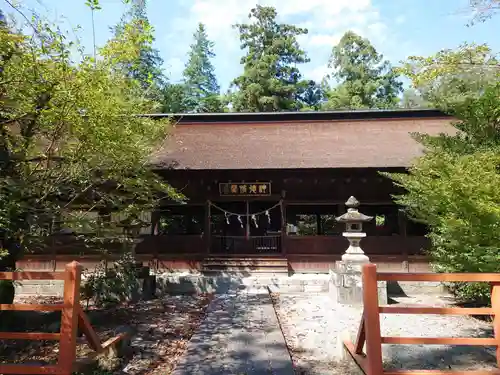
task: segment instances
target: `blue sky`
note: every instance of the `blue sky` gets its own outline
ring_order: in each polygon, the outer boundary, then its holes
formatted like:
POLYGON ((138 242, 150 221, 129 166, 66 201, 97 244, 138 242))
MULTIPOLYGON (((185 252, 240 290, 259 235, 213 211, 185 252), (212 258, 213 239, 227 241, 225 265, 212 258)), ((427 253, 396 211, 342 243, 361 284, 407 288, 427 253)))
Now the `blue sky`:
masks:
MULTIPOLYGON (((281 21, 297 24, 309 29, 309 34, 300 39, 301 45, 308 53, 312 61, 301 68, 305 77, 319 80, 328 72, 327 63, 332 46, 337 42, 344 32, 350 29, 370 39, 377 49, 395 65, 409 55, 429 55, 443 48, 454 48, 464 41, 489 44, 495 51, 500 51, 500 23, 497 19, 470 27, 466 26, 471 14, 467 7, 468 0, 170 0, 147 0, 149 20, 155 26, 156 44, 164 60, 164 70, 173 82, 179 81, 186 58, 186 53, 192 40, 192 34, 198 22, 205 22, 210 38, 216 43, 215 50, 217 56, 214 61, 219 82, 223 90, 227 89, 231 80, 242 71, 239 60, 243 52, 239 48, 238 36, 230 25, 246 20, 249 10, 256 4, 276 6, 281 21)), ((89 54, 92 49, 91 14, 82 0, 25 0, 23 3, 57 21, 66 30, 79 25, 83 28, 78 33, 89 54)), ((121 0, 100 0, 103 8, 95 13, 97 44, 101 45, 110 37, 109 26, 117 23, 126 7, 121 0)), ((7 6, 2 2, 2 9, 10 12, 7 6)))

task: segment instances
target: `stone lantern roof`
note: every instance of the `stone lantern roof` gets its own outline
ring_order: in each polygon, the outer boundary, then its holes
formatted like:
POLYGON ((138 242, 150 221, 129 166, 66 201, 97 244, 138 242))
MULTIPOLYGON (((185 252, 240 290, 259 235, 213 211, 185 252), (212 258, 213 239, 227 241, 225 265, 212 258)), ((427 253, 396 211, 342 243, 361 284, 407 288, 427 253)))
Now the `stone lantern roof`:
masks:
POLYGON ((339 222, 346 223, 360 222, 359 223, 372 221, 373 216, 368 216, 363 214, 358 211, 357 207, 359 207, 360 203, 355 197, 351 196, 345 204, 348 208, 347 212, 340 216, 335 219, 339 222))

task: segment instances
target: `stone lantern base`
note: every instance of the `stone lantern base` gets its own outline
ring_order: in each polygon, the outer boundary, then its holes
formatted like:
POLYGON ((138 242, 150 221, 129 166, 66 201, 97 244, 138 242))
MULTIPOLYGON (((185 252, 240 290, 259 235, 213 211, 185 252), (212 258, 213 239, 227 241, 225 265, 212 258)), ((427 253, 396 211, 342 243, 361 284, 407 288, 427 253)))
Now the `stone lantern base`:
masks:
MULTIPOLYGON (((331 297, 336 303, 346 305, 359 306, 363 305, 362 269, 363 264, 370 262, 355 262, 342 260, 344 261, 337 261, 333 269, 330 269, 330 279, 329 292, 331 297)), ((387 304, 387 287, 385 281, 378 281, 378 296, 379 304, 383 305, 387 304)))

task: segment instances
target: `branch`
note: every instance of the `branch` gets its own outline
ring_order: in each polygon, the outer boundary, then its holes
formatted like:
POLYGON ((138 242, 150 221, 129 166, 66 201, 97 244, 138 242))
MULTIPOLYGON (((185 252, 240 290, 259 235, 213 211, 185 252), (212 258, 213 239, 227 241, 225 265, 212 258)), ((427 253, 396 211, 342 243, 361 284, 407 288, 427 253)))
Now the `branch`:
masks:
POLYGON ((40 36, 39 32, 38 31, 25 14, 10 1, 8 0, 4 0, 7 4, 23 17, 27 23, 28 23, 35 33, 40 36))

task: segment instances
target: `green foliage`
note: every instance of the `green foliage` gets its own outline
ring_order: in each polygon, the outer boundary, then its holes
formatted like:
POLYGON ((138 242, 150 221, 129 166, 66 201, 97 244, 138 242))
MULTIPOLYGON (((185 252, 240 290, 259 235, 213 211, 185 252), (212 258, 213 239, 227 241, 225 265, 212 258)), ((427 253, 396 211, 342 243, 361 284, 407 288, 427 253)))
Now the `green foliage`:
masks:
MULTIPOLYGON (((5 27, 0 28, 0 154, 0 240, 3 248, 7 249, 15 262, 21 251, 32 246, 35 239, 50 232, 55 220, 66 217, 65 213, 77 206, 84 210, 114 210, 131 217, 154 206, 158 200, 167 197, 179 199, 180 195, 151 170, 148 165, 151 156, 162 143, 168 129, 168 122, 141 117, 136 114, 149 112, 157 106, 140 83, 122 68, 125 64, 138 58, 141 45, 150 40, 149 34, 137 34, 126 24, 124 30, 132 31, 120 34, 100 50, 101 57, 95 60, 86 56, 75 62, 70 51, 74 44, 47 23, 37 22, 34 37, 15 32, 5 27)), ((101 221, 91 225, 103 227, 107 224, 101 221)))
POLYGON ((432 107, 430 103, 428 103, 415 89, 409 88, 404 90, 400 105, 403 108, 409 109, 426 108, 432 107))
MULTIPOLYGON (((442 135, 438 136, 416 135, 417 139, 427 147, 427 153, 411 167, 408 174, 385 174, 405 189, 405 193, 396 197, 397 202, 405 207, 411 217, 428 225, 430 229, 429 237, 432 242, 432 249, 430 253, 434 260, 436 270, 440 272, 500 272, 500 244, 498 238, 500 227, 500 130, 498 123, 500 112, 500 82, 486 88, 484 94, 476 98, 469 98, 455 107, 454 114, 459 120, 454 124, 459 132, 455 135, 442 135)), ((455 284, 454 289, 462 299, 487 302, 490 290, 487 286, 479 284, 455 284)))
POLYGON ((85 280, 81 287, 81 295, 83 300, 91 301, 96 307, 107 306, 136 299, 138 295, 140 287, 139 288, 138 274, 135 260, 131 253, 126 253, 108 269, 106 262, 103 262, 90 273, 84 274, 85 280))
POLYGON ((153 48, 154 36, 154 29, 149 22, 146 12, 146 1, 131 1, 130 9, 124 15, 119 24, 113 27, 114 35, 114 39, 109 45, 111 51, 106 50, 105 52, 108 56, 116 59, 117 66, 124 73, 138 82, 148 97, 157 101, 161 99, 161 90, 165 83, 165 77, 162 70, 163 59, 161 58, 158 50, 153 48))
POLYGON ((298 95, 298 99, 301 104, 301 111, 316 111, 320 110, 325 100, 325 91, 323 86, 312 80, 307 81, 302 81, 299 85, 298 95))
POLYGON ((298 44, 297 37, 308 33, 307 29, 300 28, 287 24, 279 24, 276 19, 277 15, 275 8, 257 5, 248 15, 252 22, 245 24, 238 24, 234 26, 240 33, 241 49, 247 50, 247 54, 241 59, 241 63, 244 67, 244 73, 233 81, 233 86, 238 89, 233 96, 233 109, 238 112, 267 112, 293 110, 299 110, 301 106, 298 97, 300 93, 301 74, 296 65, 310 61, 298 44))
POLYGON ((216 77, 214 68, 210 60, 216 55, 213 53, 214 43, 208 39, 205 27, 201 22, 194 35, 194 43, 190 46, 190 50, 188 54, 189 58, 183 73, 185 90, 185 106, 188 112, 200 113, 201 112, 221 112, 221 102, 219 97, 220 89, 216 77))
POLYGON ((369 40, 358 35, 351 31, 347 31, 333 50, 328 66, 334 70, 333 76, 339 84, 327 93, 328 101, 324 104, 324 109, 395 108, 399 102, 398 95, 402 90, 402 83, 397 80, 398 76, 387 61, 383 60, 383 56, 377 52, 369 40))
POLYGON ((452 110, 455 106, 468 99, 478 97, 491 82, 497 80, 500 72, 500 64, 498 56, 485 44, 481 45, 464 43, 457 50, 445 49, 440 51, 434 55, 427 57, 411 56, 404 62, 402 66, 397 68, 397 72, 409 78, 413 88, 419 92, 424 100, 439 108, 452 110))
POLYGON ((162 91, 162 113, 181 113, 188 112, 187 101, 187 93, 186 86, 182 83, 172 84, 174 83, 167 83, 164 87, 162 91))

